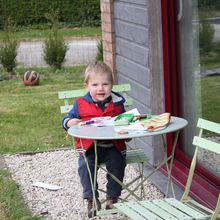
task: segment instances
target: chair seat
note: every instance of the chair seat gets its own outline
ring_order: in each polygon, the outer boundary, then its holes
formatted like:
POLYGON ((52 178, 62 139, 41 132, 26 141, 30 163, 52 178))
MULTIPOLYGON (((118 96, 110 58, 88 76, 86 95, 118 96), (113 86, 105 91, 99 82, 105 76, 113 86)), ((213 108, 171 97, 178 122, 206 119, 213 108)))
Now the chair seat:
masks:
POLYGON ((114 204, 115 207, 122 212, 132 219, 139 220, 147 220, 145 219, 152 220, 180 220, 201 219, 210 219, 211 214, 196 210, 181 202, 173 198, 167 198, 167 199, 147 201, 131 202, 120 203, 114 204))
POLYGON ((138 163, 143 163, 148 161, 149 160, 148 158, 142 149, 130 149, 132 150, 127 150, 126 155, 126 162, 127 164, 138 163))
MULTIPOLYGON (((149 158, 147 157, 142 149, 130 149, 132 150, 127 150, 126 155, 126 164, 127 164, 141 163, 148 162, 149 158)), ((79 155, 75 153, 74 156, 75 162, 78 163, 78 161, 79 155)), ((103 165, 105 164, 100 164, 103 165)))

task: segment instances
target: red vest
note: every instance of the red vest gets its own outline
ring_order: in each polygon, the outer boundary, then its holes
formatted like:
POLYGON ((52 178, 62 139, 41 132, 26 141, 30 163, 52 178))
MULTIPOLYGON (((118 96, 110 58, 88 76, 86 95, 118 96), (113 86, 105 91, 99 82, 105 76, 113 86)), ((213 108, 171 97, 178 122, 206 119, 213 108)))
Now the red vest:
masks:
MULTIPOLYGON (((97 117, 110 116, 112 117, 117 116, 117 115, 122 113, 123 106, 121 105, 119 105, 115 106, 112 100, 103 112, 97 105, 93 103, 89 103, 89 102, 82 98, 79 98, 77 101, 78 105, 78 109, 80 117, 83 121, 86 121, 91 119, 92 118, 97 117)), ((121 151, 125 151, 126 149, 125 141, 123 140, 112 140, 113 143, 117 149, 121 152, 121 151)), ((84 150, 88 150, 91 145, 92 145, 94 141, 90 139, 82 139, 82 146, 84 150)), ((81 143, 79 138, 75 138, 76 142, 76 148, 81 148, 81 143)))

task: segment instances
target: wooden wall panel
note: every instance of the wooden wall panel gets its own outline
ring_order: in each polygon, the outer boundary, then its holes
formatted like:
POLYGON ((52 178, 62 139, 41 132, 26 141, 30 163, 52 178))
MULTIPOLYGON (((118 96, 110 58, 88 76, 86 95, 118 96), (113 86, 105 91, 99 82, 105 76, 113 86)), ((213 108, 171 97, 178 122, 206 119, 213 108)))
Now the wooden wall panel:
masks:
POLYGON ((116 39, 119 38, 123 38, 129 40, 134 43, 141 44, 147 46, 148 42, 149 44, 148 36, 148 32, 147 28, 141 26, 137 26, 136 24, 125 22, 126 21, 115 20, 115 33, 116 39))
POLYGON ((114 8, 114 17, 123 21, 125 21, 139 25, 147 26, 148 24, 147 10, 146 5, 144 8, 143 5, 137 5, 131 4, 133 5, 123 3, 121 2, 116 2, 114 8))
POLYGON ((149 49, 141 45, 136 44, 125 39, 120 38, 116 38, 116 46, 117 44, 116 50, 116 54, 120 54, 121 56, 126 58, 136 63, 146 67, 149 67, 149 59, 148 55, 149 53, 149 49))
MULTIPOLYGON (((160 0, 156 0, 152 1, 148 0, 114 0, 114 16, 113 23, 114 21, 115 49, 115 58, 117 78, 117 83, 130 83, 132 90, 129 95, 134 99, 134 105, 141 113, 156 114, 161 111, 163 103, 161 101, 163 97, 162 90, 163 81, 162 64, 162 53, 160 33, 161 25, 159 22, 160 17, 160 0)), ((161 141, 157 138, 146 138, 137 140, 139 146, 143 148, 148 155, 154 165, 158 163, 161 159, 162 152, 158 145, 161 145, 161 141)))

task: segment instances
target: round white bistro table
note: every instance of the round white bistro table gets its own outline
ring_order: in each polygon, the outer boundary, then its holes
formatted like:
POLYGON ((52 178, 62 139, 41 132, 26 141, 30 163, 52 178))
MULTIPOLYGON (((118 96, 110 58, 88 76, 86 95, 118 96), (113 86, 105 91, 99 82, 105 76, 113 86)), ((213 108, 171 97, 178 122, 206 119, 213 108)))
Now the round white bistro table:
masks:
POLYGON ((177 117, 172 116, 170 122, 165 128, 156 130, 157 131, 133 131, 129 132, 126 134, 119 134, 115 132, 115 128, 114 126, 110 126, 100 127, 90 125, 86 125, 80 126, 82 125, 77 125, 73 126, 68 129, 68 134, 74 137, 81 138, 97 140, 106 140, 121 139, 125 139, 143 137, 160 135, 178 131, 185 127, 188 123, 185 119, 177 117))
MULTIPOLYGON (((178 138, 178 137, 180 130, 187 126, 188 122, 184 119, 179 117, 176 117, 172 116, 170 122, 165 128, 156 130, 154 131, 131 131, 125 134, 120 134, 115 131, 115 126, 106 126, 100 127, 89 125, 77 125, 73 126, 68 129, 68 134, 74 137, 76 137, 82 139, 90 139, 94 140, 95 152, 96 154, 97 152, 97 146, 96 141, 99 140, 107 140, 128 139, 142 137, 154 136, 158 135, 162 135, 164 141, 164 135, 168 134, 169 133, 175 132, 175 135, 172 147, 172 152, 170 156, 168 156, 165 152, 164 157, 164 161, 159 165, 155 168, 153 172, 159 169, 162 165, 166 164, 167 169, 168 173, 168 180, 166 194, 167 196, 171 185, 172 192, 174 196, 175 197, 171 179, 171 173, 173 162, 176 145, 178 138), (168 166, 168 161, 170 161, 169 165, 168 166)), ((97 176, 96 172, 97 164, 97 154, 96 156, 95 164, 94 185, 92 186, 93 190, 93 196, 95 196, 94 190, 95 188, 96 180, 97 176)), ((96 200, 94 199, 94 200, 96 204, 96 200)))

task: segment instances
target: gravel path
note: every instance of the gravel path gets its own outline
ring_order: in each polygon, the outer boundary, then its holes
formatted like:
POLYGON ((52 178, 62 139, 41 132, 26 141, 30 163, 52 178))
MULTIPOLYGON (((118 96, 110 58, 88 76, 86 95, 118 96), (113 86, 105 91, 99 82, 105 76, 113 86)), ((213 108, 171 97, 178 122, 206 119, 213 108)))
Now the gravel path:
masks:
MULTIPOLYGON (((13 178, 19 186, 25 201, 33 214, 43 216, 47 220, 76 220, 83 219, 83 211, 82 190, 77 171, 77 163, 74 157, 74 150, 59 150, 55 151, 33 154, 25 154, 7 155, 4 157, 7 167, 9 168, 13 178), (54 191, 43 188, 33 186, 32 183, 36 181, 58 185, 64 188, 54 191)), ((146 182, 145 187, 145 191, 147 194, 147 199, 160 198, 164 195, 153 185, 149 182, 146 182)), ((133 167, 128 165, 126 168, 125 182, 137 175, 137 171, 133 167)), ((99 186, 101 187, 105 185, 105 174, 101 171, 99 171, 98 178, 99 186)), ((104 219, 126 219, 118 214, 107 217, 102 218, 104 219)), ((104 195, 100 194, 100 200, 104 199, 104 195)))

